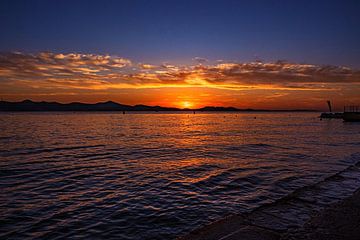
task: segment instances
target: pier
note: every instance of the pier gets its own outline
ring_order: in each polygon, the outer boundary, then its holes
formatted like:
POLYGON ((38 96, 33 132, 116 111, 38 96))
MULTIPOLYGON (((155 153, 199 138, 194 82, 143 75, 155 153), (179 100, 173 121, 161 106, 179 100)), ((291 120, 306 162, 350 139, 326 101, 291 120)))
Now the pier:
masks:
POLYGON ((345 106, 344 108, 344 112, 343 117, 344 121, 353 122, 360 122, 360 107, 358 106, 345 106))

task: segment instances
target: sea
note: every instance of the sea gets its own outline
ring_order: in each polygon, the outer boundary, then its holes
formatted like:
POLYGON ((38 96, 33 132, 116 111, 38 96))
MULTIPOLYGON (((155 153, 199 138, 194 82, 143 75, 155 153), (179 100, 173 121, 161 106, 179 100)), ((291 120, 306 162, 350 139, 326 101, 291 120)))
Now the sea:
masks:
POLYGON ((0 239, 173 239, 201 226, 234 213, 246 213, 264 204, 273 202, 302 187, 316 183, 360 160, 360 124, 344 122, 338 119, 318 119, 319 113, 309 112, 271 112, 227 113, 221 112, 201 113, 183 112, 179 113, 109 112, 38 112, 6 113, 2 112, 0 119, 0 239))

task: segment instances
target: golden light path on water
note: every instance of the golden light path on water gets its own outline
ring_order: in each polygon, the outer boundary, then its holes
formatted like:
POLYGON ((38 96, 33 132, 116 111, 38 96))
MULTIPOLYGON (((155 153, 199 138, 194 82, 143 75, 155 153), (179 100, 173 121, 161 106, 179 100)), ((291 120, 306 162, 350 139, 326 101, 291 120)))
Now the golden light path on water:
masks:
POLYGON ((147 113, 59 113, 0 113, 0 120, 3 127, 0 136, 0 183, 2 191, 0 198, 0 207, 2 218, 0 237, 4 239, 9 237, 25 239, 58 237, 122 239, 171 239, 194 228, 234 212, 245 212, 284 196, 296 189, 316 182, 342 169, 360 159, 359 145, 360 141, 359 125, 335 120, 319 122, 318 113, 204 113, 196 112, 163 114, 147 113))

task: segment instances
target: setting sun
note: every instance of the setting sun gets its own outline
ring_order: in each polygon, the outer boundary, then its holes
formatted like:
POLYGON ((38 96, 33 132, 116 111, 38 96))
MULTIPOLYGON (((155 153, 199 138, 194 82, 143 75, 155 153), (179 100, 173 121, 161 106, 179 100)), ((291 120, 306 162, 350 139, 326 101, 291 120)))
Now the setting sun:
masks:
POLYGON ((193 103, 192 103, 188 101, 183 101, 183 103, 182 101, 180 105, 184 108, 189 108, 193 107, 193 103))

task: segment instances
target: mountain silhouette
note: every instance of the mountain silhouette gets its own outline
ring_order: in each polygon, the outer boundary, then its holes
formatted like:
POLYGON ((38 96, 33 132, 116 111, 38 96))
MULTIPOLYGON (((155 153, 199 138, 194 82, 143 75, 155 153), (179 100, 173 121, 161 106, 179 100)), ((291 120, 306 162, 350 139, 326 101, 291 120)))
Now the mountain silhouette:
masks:
POLYGON ((141 105, 141 104, 133 106, 129 105, 120 104, 112 101, 101 102, 92 104, 87 103, 75 102, 65 104, 56 102, 45 102, 47 101, 36 102, 28 99, 23 101, 18 102, 0 101, 0 111, 156 111, 154 112, 163 111, 224 111, 228 112, 245 111, 315 111, 313 110, 272 110, 250 109, 240 109, 233 107, 221 107, 207 106, 202 108, 196 109, 184 109, 168 107, 154 106, 141 105))

